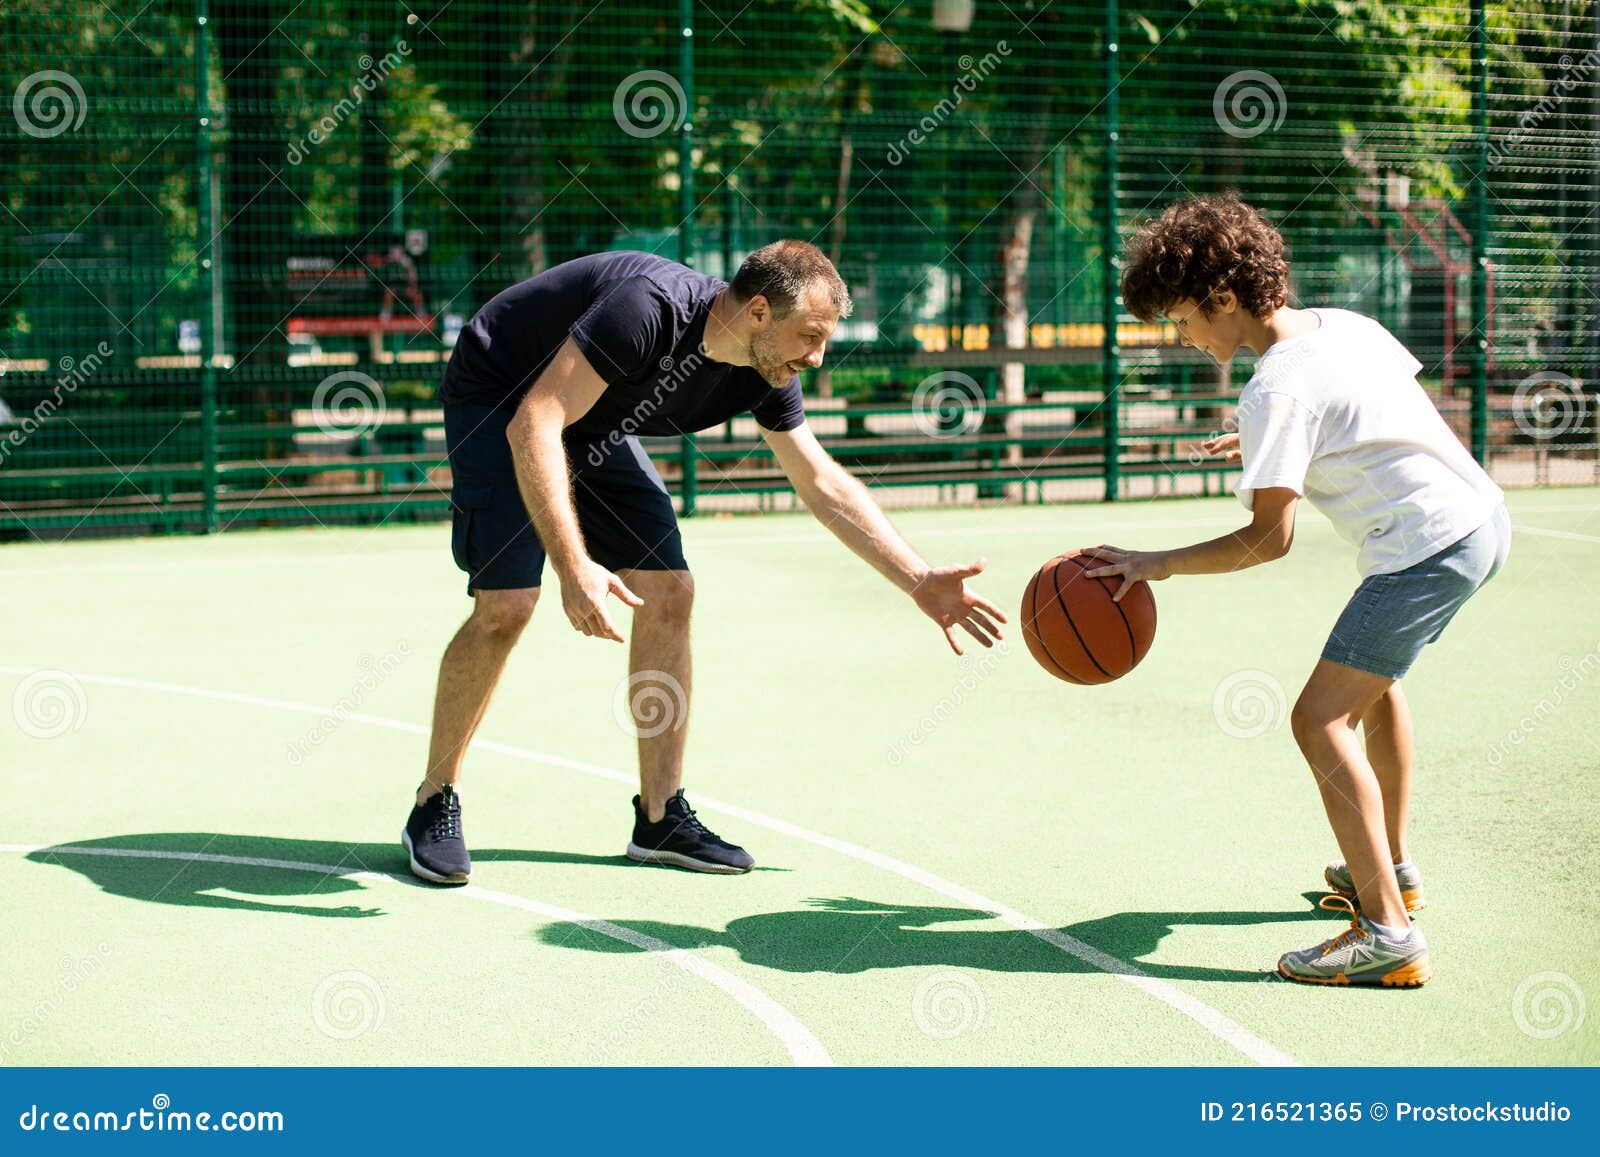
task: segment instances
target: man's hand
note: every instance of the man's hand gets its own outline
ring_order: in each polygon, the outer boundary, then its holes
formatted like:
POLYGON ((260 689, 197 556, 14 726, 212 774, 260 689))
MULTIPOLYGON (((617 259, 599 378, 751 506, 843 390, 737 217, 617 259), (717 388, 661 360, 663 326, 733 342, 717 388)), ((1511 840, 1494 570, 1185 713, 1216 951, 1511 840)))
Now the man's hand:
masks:
POLYGON ((571 574, 561 575, 560 582, 564 610, 573 627, 585 635, 625 642, 625 638, 616 628, 607 612, 606 601, 608 595, 614 595, 627 605, 636 608, 644 605, 643 600, 628 588, 620 578, 591 559, 584 559, 571 574))
POLYGON ((1123 581, 1113 596, 1114 601, 1120 602, 1131 586, 1138 581, 1159 581, 1168 578, 1172 573, 1166 552, 1139 552, 1104 545, 1084 549, 1080 553, 1111 564, 1086 571, 1087 577, 1094 578, 1122 575, 1123 581))
POLYGON ((981 558, 973 564, 929 569, 910 592, 920 609, 941 627, 953 651, 959 656, 963 653, 954 633, 958 625, 987 648, 1003 636, 999 626, 1007 621, 1005 614, 991 602, 967 590, 964 581, 982 572, 987 562, 981 558))
POLYGON ((1240 439, 1238 433, 1226 433, 1205 441, 1200 444, 1202 450, 1209 454, 1220 455, 1228 462, 1237 462, 1241 460, 1240 439))

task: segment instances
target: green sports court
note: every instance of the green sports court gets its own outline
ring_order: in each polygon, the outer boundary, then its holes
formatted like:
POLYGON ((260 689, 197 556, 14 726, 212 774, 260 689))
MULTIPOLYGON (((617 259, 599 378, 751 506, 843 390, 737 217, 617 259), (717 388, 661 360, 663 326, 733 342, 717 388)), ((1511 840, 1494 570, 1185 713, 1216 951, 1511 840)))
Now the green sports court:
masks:
MULTIPOLYGON (((203 538, 10 546, 0 582, 12 614, 0 687, 12 709, 0 901, 11 936, 0 983, 7 1064, 679 1064, 686 1030, 707 1062, 737 1064, 1440 1064, 1591 1065, 1600 1060, 1600 1020, 1585 1002, 1600 983, 1593 798, 1600 641, 1587 607, 1600 539, 1600 490, 1514 491, 1512 560, 1406 681, 1419 728, 1414 850, 1431 879, 1426 928, 1438 975, 1422 990, 1326 992, 1273 978, 1278 953, 1337 931, 1338 917, 1313 907, 1332 844, 1286 712, 1355 576, 1344 546, 1309 512, 1289 558, 1229 579, 1182 578, 1156 585, 1160 623, 1153 652, 1132 675, 1105 687, 1075 688, 1048 677, 1018 643, 960 658, 806 516, 696 519, 685 537, 698 580, 696 689, 687 766, 702 813, 757 856, 758 870, 733 880, 635 864, 622 857, 634 742, 617 720, 624 649, 577 637, 555 614, 537 614, 481 730, 461 788, 477 866, 469 887, 437 890, 411 879, 397 838, 423 756, 437 657, 465 608, 443 526, 247 532, 203 538)), ((1039 561, 1073 545, 1157 545, 1236 525, 1231 499, 903 511, 896 522, 934 561, 988 556, 980 589, 1009 608, 1039 561)))

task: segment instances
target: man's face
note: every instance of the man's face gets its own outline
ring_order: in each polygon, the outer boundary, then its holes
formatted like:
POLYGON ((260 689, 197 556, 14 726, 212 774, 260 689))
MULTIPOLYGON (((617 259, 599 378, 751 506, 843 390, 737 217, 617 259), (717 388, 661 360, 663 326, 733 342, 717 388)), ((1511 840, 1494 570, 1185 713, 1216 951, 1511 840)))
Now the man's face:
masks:
POLYGON ((839 320, 824 284, 817 282, 790 312, 780 319, 774 316, 769 303, 762 296, 751 300, 749 317, 751 321, 750 353, 752 366, 775 388, 784 386, 804 368, 816 369, 822 365, 827 343, 839 320))
POLYGON ((1237 353, 1243 340, 1237 298, 1229 291, 1220 291, 1209 296, 1211 311, 1209 317, 1201 308, 1200 303, 1192 299, 1184 299, 1165 311, 1164 316, 1176 326, 1182 345, 1199 349, 1221 365, 1227 362, 1237 353))

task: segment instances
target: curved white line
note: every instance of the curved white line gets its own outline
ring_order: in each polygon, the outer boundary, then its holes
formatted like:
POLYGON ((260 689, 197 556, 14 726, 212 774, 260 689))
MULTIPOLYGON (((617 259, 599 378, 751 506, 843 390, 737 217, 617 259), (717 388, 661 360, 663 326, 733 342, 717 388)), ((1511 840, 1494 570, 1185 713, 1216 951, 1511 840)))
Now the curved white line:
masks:
MULTIPOLYGON (((710 961, 644 933, 554 905, 469 884, 450 889, 450 893, 530 912, 552 920, 575 923, 589 930, 658 955, 676 967, 719 988, 757 1018, 782 1042, 797 1066, 826 1066, 834 1063, 824 1046, 797 1018, 761 990, 710 961)), ((58 855, 79 855, 196 861, 309 872, 355 880, 387 880, 409 886, 424 886, 401 875, 367 870, 350 871, 347 866, 221 854, 142 849, 40 845, 0 844, 0 853, 46 852, 58 855)))
MULTIPOLYGON (((971 907, 987 911, 1014 928, 1029 933, 1073 957, 1134 986, 1186 1016, 1251 1060, 1263 1065, 1295 1065, 1300 1062, 1209 1005, 1135 966, 968 888, 910 864, 762 813, 697 794, 696 805, 827 849, 890 872, 971 907)), ((122 677, 73 674, 82 682, 149 690, 321 716, 331 713, 312 704, 122 677)), ((471 747, 567 769, 632 786, 636 778, 620 771, 494 741, 475 739, 471 747)), ((404 721, 360 713, 349 713, 342 718, 411 734, 428 735, 428 728, 404 721)), ((0 665, 0 673, 26 675, 33 669, 0 665)))

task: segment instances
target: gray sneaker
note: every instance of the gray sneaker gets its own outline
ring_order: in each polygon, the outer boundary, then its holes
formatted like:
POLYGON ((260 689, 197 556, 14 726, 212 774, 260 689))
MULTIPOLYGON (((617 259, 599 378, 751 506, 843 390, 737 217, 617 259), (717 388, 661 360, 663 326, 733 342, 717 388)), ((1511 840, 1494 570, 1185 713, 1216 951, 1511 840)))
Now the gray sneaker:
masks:
MULTIPOLYGON (((1408 913, 1424 910, 1426 903, 1419 871, 1411 861, 1405 861, 1394 865, 1402 898, 1408 913)), ((1325 870, 1325 880, 1331 891, 1357 904, 1357 895, 1355 884, 1345 862, 1339 861, 1328 864, 1325 870)))
POLYGON ((1352 908, 1352 923, 1345 932, 1314 947, 1284 954, 1278 963, 1277 971, 1284 978, 1302 983, 1394 987, 1417 987, 1427 982, 1432 976, 1427 944, 1421 930, 1413 926, 1406 937, 1395 938, 1384 935, 1352 908))

